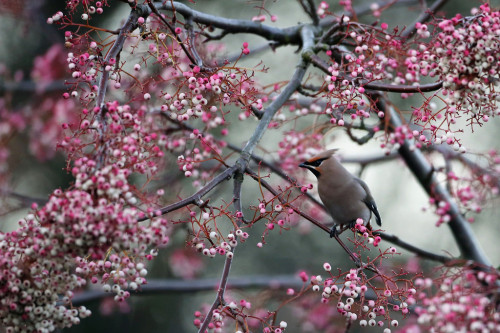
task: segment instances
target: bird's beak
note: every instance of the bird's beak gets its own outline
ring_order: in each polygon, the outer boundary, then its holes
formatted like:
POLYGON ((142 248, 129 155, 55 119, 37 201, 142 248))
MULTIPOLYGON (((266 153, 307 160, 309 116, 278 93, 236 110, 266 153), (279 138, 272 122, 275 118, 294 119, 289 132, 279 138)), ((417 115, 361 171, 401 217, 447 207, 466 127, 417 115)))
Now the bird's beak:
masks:
POLYGON ((308 168, 308 167, 305 163, 301 163, 300 165, 299 163, 299 167, 304 168, 308 168))

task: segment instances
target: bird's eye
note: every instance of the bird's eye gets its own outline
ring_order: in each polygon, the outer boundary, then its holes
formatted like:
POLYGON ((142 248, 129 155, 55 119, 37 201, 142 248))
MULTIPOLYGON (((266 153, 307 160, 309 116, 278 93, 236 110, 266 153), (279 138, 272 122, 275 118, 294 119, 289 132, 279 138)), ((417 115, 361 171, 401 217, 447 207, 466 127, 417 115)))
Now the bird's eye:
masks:
POLYGON ((321 164, 325 159, 320 159, 307 163, 310 165, 315 167, 319 167, 321 164))

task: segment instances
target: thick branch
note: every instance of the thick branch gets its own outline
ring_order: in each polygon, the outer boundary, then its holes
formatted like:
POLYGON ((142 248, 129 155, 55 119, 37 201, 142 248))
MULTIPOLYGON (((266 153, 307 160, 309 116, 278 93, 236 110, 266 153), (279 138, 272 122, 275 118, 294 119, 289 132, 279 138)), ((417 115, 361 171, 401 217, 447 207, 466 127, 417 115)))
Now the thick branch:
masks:
POLYGON ((303 46, 301 59, 290 81, 279 95, 265 108, 263 116, 259 122, 256 129, 244 148, 238 161, 239 166, 241 171, 245 170, 246 166, 247 166, 254 149, 264 134, 275 114, 300 86, 307 69, 314 41, 314 32, 312 27, 308 26, 305 26, 301 29, 302 45, 303 46))
MULTIPOLYGON (((180 293, 193 293, 203 291, 211 291, 215 289, 218 283, 218 279, 177 280, 173 279, 152 280, 148 279, 148 284, 141 286, 139 291, 129 291, 134 295, 140 296, 147 295, 155 295, 169 293, 173 294, 180 293)), ((279 275, 277 276, 250 276, 233 279, 228 285, 228 287, 239 289, 260 288, 265 288, 282 289, 293 288, 297 289, 303 287, 304 283, 296 276, 286 275, 279 275)), ((89 290, 74 296, 71 303, 76 306, 99 300, 108 297, 112 297, 112 294, 99 290, 89 290)))
POLYGON ((162 3, 158 2, 154 4, 157 9, 173 11, 182 15, 186 18, 188 18, 197 23, 203 24, 224 30, 230 33, 249 33, 258 35, 268 40, 273 40, 285 44, 298 44, 300 41, 300 37, 299 32, 302 27, 298 26, 282 29, 247 20, 241 20, 221 17, 208 14, 197 11, 189 7, 182 3, 177 2, 166 1, 162 3))
MULTIPOLYGON (((414 149, 407 139, 399 149, 399 153, 405 161, 408 167, 421 185, 430 196, 439 200, 447 202, 449 205, 448 215, 452 218, 448 224, 464 258, 469 259, 486 266, 491 266, 490 262, 472 231, 469 224, 459 210, 457 205, 448 191, 437 179, 434 173, 432 165, 426 159, 419 149, 414 149)), ((391 107, 386 104, 383 100, 379 99, 378 108, 390 114, 390 128, 394 128, 402 126, 402 122, 397 112, 391 107)))

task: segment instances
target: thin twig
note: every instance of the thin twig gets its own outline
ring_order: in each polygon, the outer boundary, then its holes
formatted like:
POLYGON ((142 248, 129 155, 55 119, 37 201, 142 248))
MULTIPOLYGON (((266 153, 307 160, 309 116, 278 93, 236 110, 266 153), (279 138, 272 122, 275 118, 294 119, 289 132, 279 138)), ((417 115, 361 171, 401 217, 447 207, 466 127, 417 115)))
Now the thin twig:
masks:
POLYGON ((20 201, 24 204, 27 205, 31 205, 29 204, 35 203, 39 205, 44 205, 47 203, 48 199, 27 196, 19 193, 8 190, 1 190, 0 193, 2 196, 6 196, 11 197, 20 201))
POLYGON ((436 261, 441 263, 446 264, 453 262, 462 262, 465 260, 461 260, 454 258, 448 257, 436 254, 419 248, 411 244, 401 240, 400 238, 394 235, 389 234, 382 232, 374 232, 374 235, 378 235, 384 240, 396 245, 409 251, 416 254, 418 256, 425 259, 436 261))
POLYGON ((493 179, 496 186, 500 188, 500 174, 490 169, 485 168, 476 163, 462 153, 455 151, 448 146, 444 145, 431 145, 427 149, 437 151, 443 155, 447 159, 455 159, 459 161, 468 167, 473 172, 479 175, 487 175, 493 179))
MULTIPOLYGON (((253 171, 247 168, 246 171, 253 179, 257 181, 272 194, 277 197, 280 202, 284 205, 292 209, 294 212, 303 217, 321 229, 330 234, 330 228, 315 219, 298 208, 286 202, 286 201, 271 185, 261 178, 253 171)), ((345 244, 339 237, 336 233, 333 237, 356 264, 359 268, 364 265, 360 260, 345 244)), ((367 266, 366 269, 372 270, 372 266, 367 266)))
POLYGON ((448 2, 448 0, 437 0, 414 21, 409 27, 409 28, 402 33, 401 38, 405 39, 409 39, 410 38, 416 33, 417 29, 416 27, 417 23, 423 23, 430 19, 432 15, 448 2))
POLYGON ((320 20, 319 19, 318 15, 317 15, 315 6, 312 0, 298 0, 304 11, 311 19, 312 20, 314 25, 318 25, 320 20))
MULTIPOLYGON (((175 36, 176 40, 181 47, 188 58, 193 65, 197 65, 197 62, 186 47, 179 35, 175 31, 174 27, 161 15, 155 5, 149 0, 148 0, 147 4, 153 13, 161 20, 163 24, 165 24, 174 36, 175 36)), ((175 4, 173 9, 175 13, 175 4)))

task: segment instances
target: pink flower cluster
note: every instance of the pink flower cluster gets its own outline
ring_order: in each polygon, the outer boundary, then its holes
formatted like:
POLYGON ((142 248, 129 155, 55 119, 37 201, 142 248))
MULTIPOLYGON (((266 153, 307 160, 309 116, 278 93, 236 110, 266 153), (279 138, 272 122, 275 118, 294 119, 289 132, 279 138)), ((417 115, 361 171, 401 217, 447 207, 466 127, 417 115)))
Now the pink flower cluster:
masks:
MULTIPOLYGON (((289 172, 298 171, 297 165, 322 151, 324 149, 321 144, 322 134, 318 133, 311 135, 306 135, 305 133, 296 131, 290 131, 285 133, 283 140, 278 143, 279 147, 278 151, 280 164, 283 169, 289 172)), ((301 171, 299 174, 303 174, 301 171)))
POLYGON ((53 332, 56 328, 69 327, 79 323, 80 319, 90 315, 90 311, 83 307, 75 308, 60 304, 59 294, 70 300, 74 291, 86 285, 86 280, 73 273, 74 262, 68 261, 66 257, 61 255, 64 240, 51 239, 51 228, 41 226, 36 220, 36 216, 30 213, 21 224, 21 229, 7 234, 0 234, 0 317, 7 332, 53 332))
MULTIPOLYGON (((409 81, 414 82, 420 81, 422 76, 436 77, 443 81, 442 98, 445 104, 444 108, 438 110, 427 102, 420 108, 416 108, 413 114, 413 120, 417 123, 422 123, 424 128, 431 131, 437 144, 449 141, 446 135, 452 132, 451 128, 462 116, 466 115, 471 125, 487 123, 490 117, 499 116, 498 105, 500 98, 498 91, 499 74, 500 44, 497 38, 500 27, 500 12, 492 10, 487 3, 473 9, 471 17, 463 17, 459 14, 452 18, 443 20, 436 25, 435 29, 430 28, 425 24, 416 24, 417 32, 420 38, 415 49, 409 49, 405 60, 406 70, 405 78, 409 81), (425 41, 431 34, 432 30, 432 42, 425 41), (443 135, 437 133, 440 129, 446 131, 443 135)), ((460 147, 457 140, 453 139, 451 144, 455 144, 457 151, 460 147)))
MULTIPOLYGON (((304 299, 303 303, 300 316, 304 316, 303 323, 313 327, 317 330, 324 330, 328 327, 333 326, 337 327, 341 318, 349 322, 356 322, 362 327, 368 326, 373 327, 386 327, 383 332, 391 333, 391 327, 399 327, 399 321, 390 317, 399 314, 405 317, 409 314, 411 305, 416 304, 415 296, 417 292, 410 280, 399 279, 398 274, 392 276, 386 275, 380 276, 380 280, 384 282, 384 286, 376 287, 374 277, 369 278, 359 269, 352 269, 347 272, 332 273, 332 267, 329 263, 325 263, 322 268, 331 276, 325 279, 319 275, 310 277, 303 271, 299 275, 304 283, 310 280, 313 292, 321 292, 321 303, 315 303, 309 299, 304 299), (332 301, 336 303, 336 308, 326 305, 332 301), (335 316, 337 312, 341 317, 335 316)), ((392 248, 384 252, 384 255, 396 254, 396 250, 392 248)), ((296 297, 294 290, 289 290, 286 294, 296 297)))
POLYGON ((500 12, 491 10, 488 4, 482 4, 479 9, 472 10, 473 17, 464 18, 459 14, 450 20, 444 20, 437 25, 442 31, 437 34, 433 50, 438 60, 438 68, 429 75, 438 75, 444 82, 443 94, 447 96, 445 101, 448 105, 448 112, 453 114, 458 111, 466 112, 470 110, 483 116, 494 116, 498 113, 497 103, 500 99, 500 95, 491 85, 498 81, 498 74, 500 70, 499 59, 500 43, 496 37, 500 29, 500 12))
POLYGON ((88 277, 94 283, 101 282, 105 291, 111 291, 116 294, 115 299, 119 301, 126 299, 129 295, 128 289, 134 290, 146 282, 147 271, 144 262, 155 256, 157 251, 148 252, 148 248, 158 248, 166 245, 169 239, 166 219, 151 217, 151 221, 146 223, 136 222, 144 214, 134 206, 137 202, 127 178, 131 171, 112 165, 97 170, 95 161, 84 158, 76 162, 73 171, 76 178, 75 188, 64 192, 60 190, 54 191, 47 204, 34 214, 30 214, 21 222, 21 229, 10 233, 0 235, 0 269, 0 315, 8 329, 16 331, 20 329, 49 332, 57 328, 68 327, 78 322, 78 317, 84 317, 90 314, 85 308, 78 310, 69 307, 74 291, 84 286, 88 277), (61 303, 58 295, 64 295, 61 303))
POLYGON ((418 316, 418 323, 425 328, 430 328, 434 332, 495 332, 500 331, 500 315, 497 310, 497 305, 494 297, 488 297, 488 293, 494 296, 497 292, 499 277, 497 272, 489 273, 481 271, 475 271, 468 269, 451 270, 445 273, 442 278, 435 282, 430 279, 417 279, 415 283, 419 290, 415 297, 418 299, 420 305, 415 309, 418 316))

